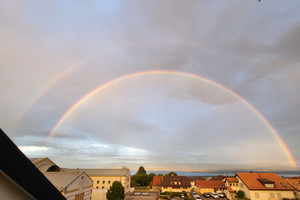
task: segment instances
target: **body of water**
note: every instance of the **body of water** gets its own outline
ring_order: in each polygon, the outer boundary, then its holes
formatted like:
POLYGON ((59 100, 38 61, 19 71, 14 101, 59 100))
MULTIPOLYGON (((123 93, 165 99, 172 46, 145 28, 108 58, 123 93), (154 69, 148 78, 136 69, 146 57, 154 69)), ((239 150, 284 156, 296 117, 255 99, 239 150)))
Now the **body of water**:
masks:
MULTIPOLYGON (((240 171, 232 172, 234 171, 224 172, 201 172, 183 171, 173 171, 176 172, 178 176, 182 176, 197 177, 201 176, 204 177, 211 177, 224 174, 227 176, 235 176, 236 172, 247 172, 245 171, 240 171)), ((273 172, 276 173, 280 176, 287 177, 299 177, 300 175, 300 171, 287 171, 275 172, 277 171, 273 172)), ((148 172, 147 170, 147 174, 154 173, 157 175, 159 174, 163 174, 164 175, 170 172, 171 171, 153 171, 149 170, 148 172)), ((137 174, 135 173, 138 171, 132 170, 131 170, 131 175, 137 174)))

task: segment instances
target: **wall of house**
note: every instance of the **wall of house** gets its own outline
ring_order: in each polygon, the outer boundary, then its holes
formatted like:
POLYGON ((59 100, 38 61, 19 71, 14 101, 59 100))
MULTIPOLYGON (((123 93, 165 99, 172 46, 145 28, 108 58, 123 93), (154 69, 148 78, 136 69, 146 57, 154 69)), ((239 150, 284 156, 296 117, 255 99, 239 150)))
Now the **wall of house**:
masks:
POLYGON ((229 200, 235 200, 236 193, 235 195, 235 193, 231 193, 226 189, 225 188, 224 192, 226 196, 229 200))
POLYGON ((246 186, 238 176, 236 177, 238 181, 238 186, 237 191, 237 193, 239 189, 240 190, 244 192, 246 197, 250 198, 250 192, 246 186))
POLYGON ((161 190, 162 194, 164 192, 181 192, 185 191, 186 192, 190 192, 191 191, 190 187, 186 188, 180 187, 182 188, 178 188, 166 187, 162 187, 161 190))
POLYGON ((226 188, 228 186, 229 186, 235 191, 237 192, 240 188, 239 185, 239 183, 229 183, 227 180, 225 183, 226 188))
POLYGON ((108 190, 112 185, 114 181, 116 181, 121 182, 121 183, 125 189, 125 193, 128 193, 130 189, 130 175, 126 176, 127 177, 123 176, 90 176, 90 177, 93 181, 93 188, 96 189, 104 189, 108 190))
POLYGON ((106 197, 107 189, 93 189, 92 194, 92 200, 106 200, 106 197))
POLYGON ((294 193, 294 198, 296 199, 300 199, 300 191, 295 190, 294 193))
POLYGON ((214 192, 215 192, 214 188, 198 188, 197 186, 198 190, 197 188, 197 193, 201 193, 201 194, 205 193, 209 192, 207 193, 214 192))
POLYGON ((76 195, 79 196, 81 196, 83 200, 88 200, 92 197, 93 181, 84 173, 82 173, 81 176, 77 177, 70 185, 65 188, 64 196, 68 199, 66 200, 75 200, 76 195))
POLYGON ((250 191, 250 195, 251 196, 247 197, 253 200, 281 200, 282 198, 286 198, 293 199, 294 197, 293 191, 265 191, 267 190, 261 191, 252 191, 252 190, 250 191), (274 194, 273 195, 273 196, 270 195, 274 194))
POLYGON ((162 187, 160 186, 152 186, 152 189, 155 190, 161 190, 162 187))
POLYGON ((34 200, 35 198, 25 191, 18 185, 8 177, 5 175, 0 171, 0 195, 1 199, 5 199, 24 200, 34 200))

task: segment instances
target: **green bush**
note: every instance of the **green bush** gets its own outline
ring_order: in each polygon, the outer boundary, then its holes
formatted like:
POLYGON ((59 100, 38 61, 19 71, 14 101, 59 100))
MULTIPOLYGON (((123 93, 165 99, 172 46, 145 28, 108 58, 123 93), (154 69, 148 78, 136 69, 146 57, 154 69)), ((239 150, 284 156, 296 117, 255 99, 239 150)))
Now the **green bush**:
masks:
POLYGON ((244 198, 245 196, 245 195, 244 191, 239 190, 237 193, 237 197, 240 198, 244 198))

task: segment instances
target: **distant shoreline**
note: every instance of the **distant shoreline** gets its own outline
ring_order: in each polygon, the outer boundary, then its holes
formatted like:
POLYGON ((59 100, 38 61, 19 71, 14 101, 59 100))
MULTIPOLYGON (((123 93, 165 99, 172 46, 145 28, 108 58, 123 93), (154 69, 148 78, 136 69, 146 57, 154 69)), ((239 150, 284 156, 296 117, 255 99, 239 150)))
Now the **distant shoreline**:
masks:
MULTIPOLYGON (((234 175, 238 172, 248 172, 252 170, 238 170, 224 171, 220 170, 220 171, 209 172, 191 171, 173 171, 176 172, 178 176, 198 177, 200 176, 205 177, 211 177, 219 175, 225 174, 225 176, 236 176, 234 175)), ((279 176, 288 177, 300 176, 300 171, 264 171, 258 170, 256 171, 252 171, 255 173, 259 172, 270 173, 277 173, 279 176)), ((154 173, 157 175, 159 174, 163 174, 164 175, 170 172, 171 171, 162 171, 150 170, 146 170, 147 172, 147 174, 154 173)), ((137 174, 135 173, 138 171, 134 170, 131 170, 131 175, 137 174)))

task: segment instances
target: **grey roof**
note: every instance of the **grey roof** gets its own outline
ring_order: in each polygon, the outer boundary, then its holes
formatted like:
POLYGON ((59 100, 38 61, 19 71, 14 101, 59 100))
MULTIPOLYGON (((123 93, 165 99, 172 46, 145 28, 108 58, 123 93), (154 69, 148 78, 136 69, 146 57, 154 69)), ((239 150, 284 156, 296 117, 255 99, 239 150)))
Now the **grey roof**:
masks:
POLYGON ((42 160, 47 159, 45 158, 29 158, 29 159, 32 163, 36 163, 42 160))
POLYGON ((64 168, 63 170, 66 172, 74 172, 83 171, 89 176, 126 176, 127 172, 128 173, 130 174, 130 170, 128 168, 116 169, 70 169, 64 168))
POLYGON ((84 172, 79 173, 77 172, 47 172, 43 174, 47 177, 47 178, 57 189, 61 191, 66 187, 74 180, 79 176, 80 176, 82 175, 80 174, 84 172))

